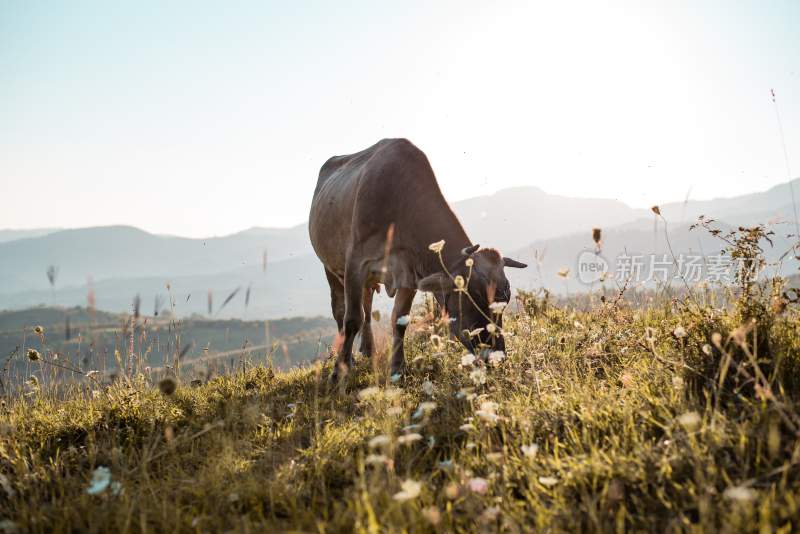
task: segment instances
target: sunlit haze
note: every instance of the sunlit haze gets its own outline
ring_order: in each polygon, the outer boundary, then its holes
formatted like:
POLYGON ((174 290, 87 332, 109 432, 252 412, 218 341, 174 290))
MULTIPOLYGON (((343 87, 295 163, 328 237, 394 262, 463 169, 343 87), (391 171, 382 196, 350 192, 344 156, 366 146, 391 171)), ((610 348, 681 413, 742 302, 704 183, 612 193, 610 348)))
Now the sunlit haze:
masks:
POLYGON ((731 196, 765 189, 788 179, 770 88, 775 90, 794 176, 800 167, 800 2, 627 2, 600 8, 599 3, 419 2, 410 3, 258 2, 4 2, 0 9, 0 228, 75 227, 128 223, 152 232, 193 236, 222 235, 254 226, 288 226, 305 221, 319 168, 329 156, 358 151, 385 137, 407 137, 428 154, 445 195, 450 201, 491 193, 506 187, 525 185, 568 196, 615 198, 635 206, 694 198, 731 196))

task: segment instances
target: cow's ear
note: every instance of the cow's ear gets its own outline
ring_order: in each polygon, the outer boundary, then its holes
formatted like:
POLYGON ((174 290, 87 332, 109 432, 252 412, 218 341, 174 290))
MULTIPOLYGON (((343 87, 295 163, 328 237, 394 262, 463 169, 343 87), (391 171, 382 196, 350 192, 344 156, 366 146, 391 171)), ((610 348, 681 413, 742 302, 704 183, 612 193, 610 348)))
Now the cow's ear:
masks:
POLYGON ((430 275, 420 280, 417 285, 417 288, 422 291, 431 292, 448 292, 452 290, 454 286, 453 282, 447 274, 443 272, 439 272, 430 275))
POLYGON ((504 256, 503 261, 505 267, 520 268, 526 268, 528 264, 525 264, 510 258, 505 257, 504 256))

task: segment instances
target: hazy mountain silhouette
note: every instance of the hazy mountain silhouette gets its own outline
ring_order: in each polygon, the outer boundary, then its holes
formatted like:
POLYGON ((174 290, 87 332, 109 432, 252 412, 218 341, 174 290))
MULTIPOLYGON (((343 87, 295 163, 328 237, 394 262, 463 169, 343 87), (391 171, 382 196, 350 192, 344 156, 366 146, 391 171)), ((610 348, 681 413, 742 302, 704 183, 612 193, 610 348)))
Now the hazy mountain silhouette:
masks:
MULTIPOLYGON (((61 305, 85 305, 88 293, 87 278, 92 276, 97 307, 111 311, 128 311, 134 296, 140 293, 145 310, 153 305, 158 295, 168 307, 166 284, 170 283, 177 314, 207 313, 207 293, 212 292, 214 313, 222 317, 243 316, 246 287, 251 286, 248 318, 327 314, 329 310, 328 291, 322 268, 310 247, 306 223, 289 228, 253 228, 227 236, 199 239, 154 235, 132 227, 118 226, 67 230, 0 243, 0 308, 23 308, 53 301, 45 273, 48 265, 59 265, 55 302, 61 305), (242 289, 220 313, 219 305, 237 287, 242 289), (262 264, 265 250, 268 256, 266 273, 262 264)), ((653 214, 648 210, 632 208, 616 200, 578 199, 548 194, 535 187, 519 187, 451 204, 474 242, 500 248, 504 253, 530 263, 530 269, 510 272, 515 287, 535 287, 541 284, 556 291, 566 290, 564 280, 555 273, 565 267, 574 272, 578 253, 593 248, 591 228, 603 228, 603 254, 611 263, 621 252, 666 254, 663 223, 655 231, 653 214)), ((761 222, 777 222, 774 255, 784 252, 791 242, 785 236, 794 231, 794 211, 788 184, 782 184, 764 192, 730 198, 665 204, 659 207, 669 223, 671 242, 676 253, 709 253, 722 245, 703 232, 688 232, 688 227, 700 214, 719 219, 721 225, 749 225, 761 222)), ((570 281, 569 291, 583 288, 575 281, 570 281)), ((793 184, 800 194, 800 179, 793 184)), ((797 268, 788 262, 783 269, 797 268)))

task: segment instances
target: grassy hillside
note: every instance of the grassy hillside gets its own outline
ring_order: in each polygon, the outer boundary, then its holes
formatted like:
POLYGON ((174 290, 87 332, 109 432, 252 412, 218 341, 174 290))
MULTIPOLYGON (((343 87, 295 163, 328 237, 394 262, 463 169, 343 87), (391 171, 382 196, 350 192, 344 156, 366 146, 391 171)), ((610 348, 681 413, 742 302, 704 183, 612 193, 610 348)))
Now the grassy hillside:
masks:
POLYGON ((29 384, 26 397, 6 400, 0 416, 0 508, 5 525, 33 531, 256 531, 263 528, 309 532, 492 531, 794 531, 800 524, 800 323, 797 311, 776 286, 767 286, 725 306, 700 293, 632 309, 623 299, 596 300, 583 312, 531 296, 522 294, 519 315, 508 320, 508 357, 491 365, 463 358, 463 349, 443 340, 443 326, 423 310, 416 311, 408 344, 409 375, 396 383, 386 376, 386 349, 373 363, 362 358, 342 387, 328 388, 329 362, 278 373, 263 365, 194 386, 168 378, 158 383, 141 373, 105 386, 88 379, 64 400, 55 399, 44 384, 29 384))
POLYGON ((80 307, 70 308, 40 307, 25 310, 0 312, 0 353, 2 369, 0 375, 3 385, 12 389, 32 376, 45 383, 62 382, 77 376, 70 369, 116 374, 123 370, 156 374, 166 366, 180 365, 182 374, 188 380, 208 377, 241 365, 243 359, 252 364, 272 362, 276 369, 286 369, 315 359, 335 335, 335 321, 326 317, 294 317, 269 321, 217 320, 196 316, 180 320, 164 312, 158 317, 141 316, 137 319, 128 314, 114 314, 80 307), (44 361, 50 361, 59 365, 41 367, 33 364, 24 356, 30 348, 40 352, 44 361), (35 331, 36 326, 42 328, 41 334, 35 331))

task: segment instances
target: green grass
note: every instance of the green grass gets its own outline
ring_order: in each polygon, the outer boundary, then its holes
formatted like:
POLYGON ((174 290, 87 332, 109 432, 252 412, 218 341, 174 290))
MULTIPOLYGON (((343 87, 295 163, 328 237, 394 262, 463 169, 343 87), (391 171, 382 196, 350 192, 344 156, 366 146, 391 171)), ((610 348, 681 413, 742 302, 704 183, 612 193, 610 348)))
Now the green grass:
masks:
POLYGON ((140 375, 101 389, 89 382, 61 401, 33 388, 25 398, 6 401, 0 421, 1 518, 29 531, 259 531, 347 532, 458 531, 790 531, 800 529, 800 421, 797 414, 800 335, 797 310, 719 308, 691 302, 666 301, 643 308, 596 302, 588 312, 553 306, 527 295, 518 315, 507 320, 509 354, 499 365, 476 368, 461 366, 462 349, 451 343, 437 349, 429 336, 442 330, 439 324, 416 316, 407 342, 408 376, 396 385, 387 380, 385 351, 372 363, 361 358, 343 388, 328 388, 329 363, 278 374, 262 367, 193 387, 182 383, 170 396, 140 375), (118 489, 87 495, 95 468, 107 466, 118 489), (396 498, 407 480, 421 483, 419 495, 405 501, 396 498), (769 353, 752 354, 759 348, 767 335, 769 353), (422 415, 414 418, 421 402, 433 402, 422 415), (385 444, 369 447, 375 436, 386 436, 385 444))

